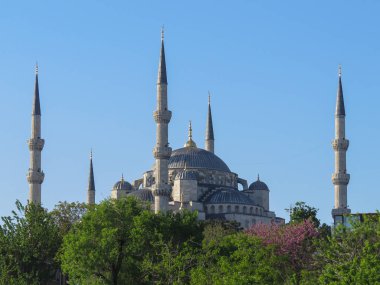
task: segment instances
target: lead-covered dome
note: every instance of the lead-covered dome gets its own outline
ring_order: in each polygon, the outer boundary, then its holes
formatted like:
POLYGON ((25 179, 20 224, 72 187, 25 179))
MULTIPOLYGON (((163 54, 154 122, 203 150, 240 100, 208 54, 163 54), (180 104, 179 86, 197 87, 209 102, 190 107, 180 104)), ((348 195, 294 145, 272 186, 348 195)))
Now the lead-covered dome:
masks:
POLYGON ((185 147, 173 151, 169 160, 169 166, 168 164, 169 169, 179 169, 192 168, 201 169, 199 168, 216 170, 226 172, 231 172, 227 165, 216 155, 208 151, 194 147, 185 147))
POLYGON ((133 189, 132 185, 128 182, 124 180, 123 175, 121 179, 121 180, 115 183, 113 187, 113 190, 119 190, 132 191, 133 189))
POLYGON ((237 190, 227 189, 222 189, 217 191, 208 197, 205 201, 206 204, 238 204, 253 205, 253 201, 246 195, 237 190))
POLYGON ((133 196, 143 201, 149 202, 153 202, 154 200, 153 194, 151 190, 146 188, 142 188, 127 195, 129 196, 133 196))
POLYGON ((260 190, 264 190, 269 191, 269 189, 267 185, 265 184, 267 183, 262 182, 259 177, 258 175, 257 181, 256 181, 251 184, 250 185, 248 189, 252 191, 260 190))

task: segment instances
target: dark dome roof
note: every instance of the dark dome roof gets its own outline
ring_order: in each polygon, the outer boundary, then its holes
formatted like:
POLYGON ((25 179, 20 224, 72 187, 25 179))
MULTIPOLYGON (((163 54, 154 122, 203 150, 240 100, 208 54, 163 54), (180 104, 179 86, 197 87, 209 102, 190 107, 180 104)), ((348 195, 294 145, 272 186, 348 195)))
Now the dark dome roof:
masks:
POLYGON ((116 190, 124 190, 129 191, 133 190, 133 188, 131 184, 126 181, 122 178, 122 179, 114 184, 113 189, 116 190))
POLYGON ((254 182, 250 185, 248 189, 252 191, 259 190, 264 190, 269 191, 269 189, 267 185, 263 182, 258 179, 258 180, 254 182))
POLYGON ((175 169, 194 168, 198 169, 200 168, 217 170, 225 172, 231 172, 227 165, 216 155, 206 150, 194 147, 185 147, 173 151, 169 160, 169 169, 175 169))
POLYGON ((183 169, 185 170, 179 172, 175 177, 176 180, 197 180, 197 173, 193 171, 187 169, 183 169))
POLYGON ((227 189, 222 189, 217 191, 207 198, 205 202, 207 204, 247 204, 252 205, 253 201, 246 195, 237 190, 227 189))
POLYGON ((143 201, 152 202, 154 201, 154 198, 151 190, 146 188, 143 188, 138 190, 130 193, 128 196, 133 196, 143 201))

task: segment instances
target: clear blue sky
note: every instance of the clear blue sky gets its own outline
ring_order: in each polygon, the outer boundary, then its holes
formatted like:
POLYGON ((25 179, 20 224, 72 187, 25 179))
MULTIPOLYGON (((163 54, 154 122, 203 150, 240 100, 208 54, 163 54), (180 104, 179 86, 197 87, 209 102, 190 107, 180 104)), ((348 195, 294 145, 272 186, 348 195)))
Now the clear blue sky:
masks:
POLYGON ((94 149, 94 168, 98 201, 108 196, 113 185, 123 173, 128 181, 136 179, 153 164, 152 150, 155 140, 155 126, 152 115, 155 105, 155 88, 160 42, 160 28, 164 23, 169 89, 169 107, 173 112, 169 137, 172 147, 181 147, 186 140, 188 119, 193 120, 194 138, 199 146, 203 146, 207 106, 207 91, 211 91, 217 154, 241 177, 253 182, 258 174, 270 187, 270 206, 279 216, 288 217, 284 209, 300 200, 320 209, 321 221, 330 223, 333 203, 333 186, 331 182, 334 160, 331 144, 334 134, 334 113, 337 83, 337 66, 342 64, 347 117, 347 136, 351 143, 348 152, 348 171, 351 175, 348 197, 349 205, 353 212, 365 212, 379 209, 380 137, 379 87, 380 63, 379 53, 380 1, 374 1, 129 1, 3 1, 0 5, 0 129, 2 136, 0 151, 0 216, 11 214, 16 199, 26 202, 28 192, 26 177, 29 161, 29 153, 26 142, 29 137, 35 62, 39 61, 40 89, 43 126, 42 135, 46 142, 43 152, 43 169, 46 175, 42 195, 43 204, 50 209, 60 200, 85 201, 90 147, 94 149))

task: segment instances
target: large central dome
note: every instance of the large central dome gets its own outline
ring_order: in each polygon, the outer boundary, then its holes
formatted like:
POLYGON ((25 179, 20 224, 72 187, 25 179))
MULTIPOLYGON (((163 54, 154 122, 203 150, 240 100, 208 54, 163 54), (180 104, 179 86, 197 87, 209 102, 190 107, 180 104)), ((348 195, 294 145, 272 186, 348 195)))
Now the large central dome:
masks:
POLYGON ((175 169, 194 168, 199 168, 215 170, 226 172, 231 172, 227 165, 222 161, 219 157, 212 153, 203 149, 200 149, 196 147, 185 147, 173 151, 169 160, 169 166, 168 164, 169 169, 175 169))

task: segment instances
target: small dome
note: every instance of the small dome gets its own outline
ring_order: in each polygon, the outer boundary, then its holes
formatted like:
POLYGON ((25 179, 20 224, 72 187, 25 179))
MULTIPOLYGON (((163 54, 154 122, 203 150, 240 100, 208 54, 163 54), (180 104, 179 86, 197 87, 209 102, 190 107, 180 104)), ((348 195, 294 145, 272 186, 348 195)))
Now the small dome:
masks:
POLYGON ((132 185, 128 182, 124 180, 123 175, 121 179, 121 180, 115 183, 113 187, 113 190, 119 190, 132 191, 133 189, 132 185))
POLYGON ((197 173, 193 171, 185 169, 184 170, 179 172, 175 177, 175 180, 197 180, 197 173))
POLYGON ((154 202, 154 199, 153 194, 151 190, 146 188, 142 188, 127 195, 129 196, 133 196, 143 201, 150 202, 154 202))
POLYGON ((206 199, 205 203, 208 204, 245 204, 252 205, 254 204, 252 200, 246 195, 237 190, 227 189, 221 189, 216 192, 206 199))
POLYGON ((249 187, 248 189, 252 191, 260 190, 264 190, 269 191, 269 188, 268 187, 264 182, 260 181, 260 179, 258 175, 257 181, 253 182, 249 187))

